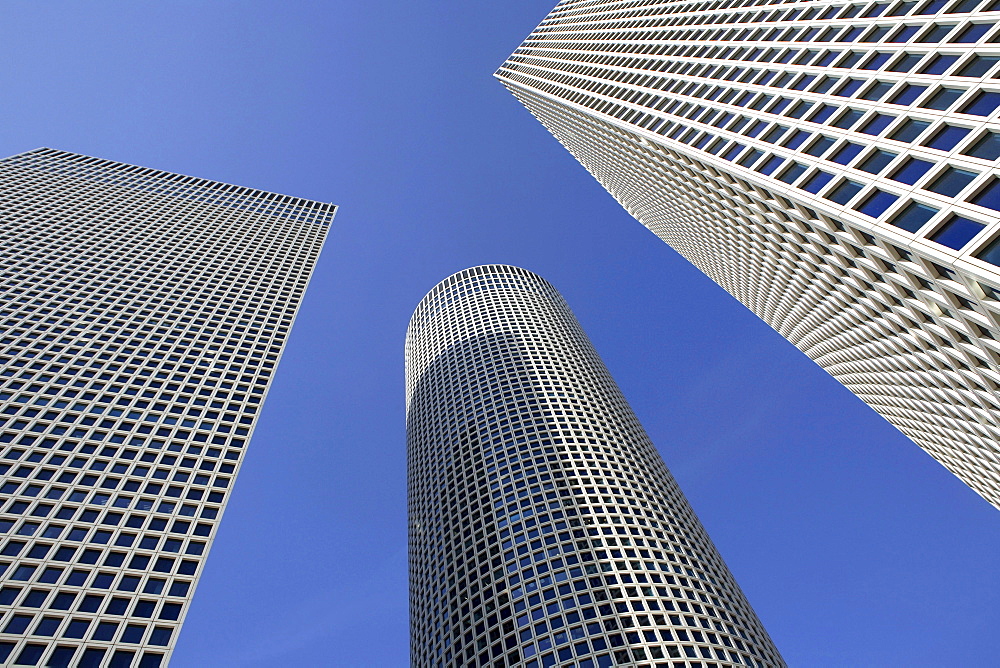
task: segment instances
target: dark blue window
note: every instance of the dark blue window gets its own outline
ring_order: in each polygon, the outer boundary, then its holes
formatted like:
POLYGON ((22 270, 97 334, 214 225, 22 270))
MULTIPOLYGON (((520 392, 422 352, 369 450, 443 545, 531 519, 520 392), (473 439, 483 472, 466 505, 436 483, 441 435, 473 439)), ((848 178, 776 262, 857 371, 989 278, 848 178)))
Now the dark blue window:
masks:
POLYGON ((943 111, 948 109, 965 91, 964 89, 941 87, 930 98, 920 105, 922 108, 926 108, 943 111))
POLYGON ((932 240, 950 248, 958 250, 963 247, 984 228, 984 224, 957 215, 952 217, 944 226, 931 236, 932 240))
POLYGON ((911 202, 891 219, 889 223, 912 233, 916 232, 929 220, 938 212, 938 209, 916 202, 911 202))
POLYGON ((935 164, 930 162, 914 158, 908 158, 889 178, 910 185, 914 184, 935 164))
POLYGON ((969 133, 969 129, 962 127, 950 125, 945 125, 933 134, 931 138, 923 143, 924 146, 944 151, 950 151, 969 133))
POLYGON ((898 154, 881 149, 877 149, 857 167, 862 170, 873 174, 877 174, 883 170, 898 154))
POLYGON ((908 119, 889 137, 895 140, 908 143, 913 141, 925 130, 930 126, 931 122, 913 119, 908 119))
POLYGON ((962 152, 963 154, 987 160, 994 160, 1000 157, 1000 134, 991 132, 987 132, 969 148, 962 152))
POLYGON ((896 118, 895 116, 884 114, 875 114, 860 130, 860 132, 872 135, 878 135, 888 127, 896 118))
POLYGON ((989 263, 1000 266, 1000 238, 997 238, 976 256, 978 258, 989 263))
POLYGON ((899 197, 887 192, 877 190, 867 197, 861 205, 855 208, 863 214, 876 218, 880 217, 899 197))
POLYGON ((927 86, 910 84, 906 84, 893 97, 889 103, 900 105, 907 106, 913 103, 921 94, 927 90, 927 86))
POLYGON ((849 142, 843 146, 832 156, 831 160, 836 163, 846 165, 858 155, 864 148, 862 145, 849 142))
POLYGON ((854 125, 864 114, 864 110, 853 109, 849 109, 835 120, 831 125, 839 128, 848 129, 854 125))
POLYGON ((793 150, 797 148, 807 139, 811 136, 810 132, 799 130, 792 134, 782 145, 793 150))
POLYGON ((818 171, 800 187, 808 192, 815 194, 819 192, 832 178, 832 174, 820 171, 818 171))
POLYGON ((921 73, 936 75, 944 74, 957 60, 959 56, 951 55, 938 55, 927 65, 921 70, 921 73))
POLYGON ((945 171, 938 176, 926 189, 950 197, 954 197, 973 181, 979 173, 952 167, 948 167, 945 171))
POLYGON ((1000 210, 1000 180, 994 177, 987 187, 980 191, 976 197, 971 202, 975 204, 996 210, 1000 210))
POLYGON ((959 35, 950 41, 960 43, 972 43, 976 42, 988 32, 993 27, 994 23, 975 23, 965 28, 959 35))
POLYGON ((778 179, 786 183, 792 183, 799 178, 806 169, 806 166, 800 163, 793 163, 790 167, 786 168, 781 174, 778 179))
POLYGON ((863 184, 849 180, 845 180, 840 184, 830 193, 825 197, 841 205, 845 205, 863 188, 863 184))
POLYGON ((984 91, 981 91, 959 111, 962 113, 979 116, 990 116, 1000 105, 1000 93, 984 91))
POLYGON ((777 156, 772 156, 756 170, 766 175, 769 175, 777 169, 785 160, 784 158, 777 156))
POLYGON ((984 76, 998 62, 1000 62, 1000 57, 994 56, 986 56, 976 55, 969 61, 957 72, 957 76, 970 77, 978 78, 984 76))

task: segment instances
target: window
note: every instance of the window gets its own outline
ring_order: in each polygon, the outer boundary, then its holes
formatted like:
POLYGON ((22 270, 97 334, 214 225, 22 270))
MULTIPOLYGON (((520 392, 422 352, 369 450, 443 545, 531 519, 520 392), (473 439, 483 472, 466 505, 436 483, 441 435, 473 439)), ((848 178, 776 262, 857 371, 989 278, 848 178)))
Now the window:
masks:
POLYGON ((795 162, 787 168, 779 175, 778 179, 786 183, 790 184, 799 178, 806 169, 806 165, 795 162))
POLYGON ((917 99, 927 90, 927 86, 911 84, 904 84, 902 88, 889 100, 890 103, 900 105, 907 106, 913 103, 917 99))
POLYGON ((976 255, 977 258, 994 265, 1000 266, 1000 237, 996 238, 990 244, 976 255))
POLYGON ((817 194, 832 178, 832 174, 821 171, 817 171, 800 187, 810 193, 817 194))
POLYGON ((841 147, 830 159, 839 164, 845 165, 851 162, 856 156, 860 154, 864 147, 862 145, 849 142, 841 147))
POLYGON ((956 196, 978 176, 978 173, 949 166, 936 178, 926 188, 927 190, 950 197, 956 196))
POLYGON ((874 174, 881 172, 897 155, 897 154, 881 149, 877 149, 872 153, 857 167, 862 170, 874 174))
POLYGON ((987 91, 981 91, 973 97, 973 99, 963 106, 960 112, 966 114, 980 116, 991 116, 1000 104, 1000 93, 987 91))
POLYGON ((809 155, 817 157, 821 156, 826 153, 829 148, 837 141, 834 138, 825 136, 820 136, 817 140, 812 143, 804 152, 809 155))
POLYGON ((969 77, 973 77, 977 78, 985 75, 1000 61, 1000 57, 994 56, 989 56, 975 55, 955 74, 958 76, 969 77))
POLYGON ((954 24, 934 24, 920 37, 919 42, 924 43, 937 43, 943 41, 945 37, 949 34, 954 27, 954 24))
POLYGON ((863 188, 863 184, 848 180, 844 180, 825 197, 838 204, 845 205, 863 188))
POLYGON ((885 114, 874 114, 859 130, 860 132, 872 135, 878 135, 888 127, 897 117, 885 114))
POLYGON ((996 210, 1000 210, 1000 179, 994 177, 986 187, 979 191, 971 203, 981 206, 996 210))
POLYGON ((889 223, 912 233, 915 233, 938 212, 938 209, 929 206, 918 202, 912 201, 891 219, 889 223))
POLYGON ((909 143, 913 141, 925 130, 930 126, 930 122, 913 119, 906 119, 890 136, 890 138, 901 142, 909 143))
POLYGON ((942 54, 934 57, 920 72, 924 74, 938 75, 943 74, 958 60, 958 56, 954 55, 946 55, 942 54))
POLYGON ((861 205, 855 208, 863 214, 876 218, 880 217, 898 198, 896 195, 878 190, 876 190, 864 200, 861 205))
POLYGON ((835 127, 843 129, 849 129, 864 115, 864 111, 857 109, 848 109, 837 118, 832 124, 835 127))
POLYGON ((919 54, 903 53, 888 69, 888 71, 897 72, 908 72, 923 58, 924 54, 919 54))
POLYGON ((987 160, 995 160, 1000 157, 1000 134, 992 132, 987 132, 969 148, 962 152, 963 154, 987 160))
POLYGON ((957 43, 974 43, 978 41, 990 31, 994 24, 990 23, 973 23, 965 28, 955 37, 950 41, 957 43))
POLYGON ((931 236, 931 240, 953 249, 958 250, 963 247, 985 228, 984 224, 954 214, 946 224, 931 236))
POLYGON ((962 89, 943 87, 937 90, 930 98, 920 105, 923 108, 927 108, 935 110, 944 111, 948 109, 965 91, 962 89))
POLYGON ((971 131, 967 128, 945 124, 930 137, 922 145, 932 148, 944 151, 950 151, 971 131))
POLYGON ((859 98, 871 101, 876 101, 880 99, 892 88, 894 84, 890 82, 877 81, 862 93, 859 98))

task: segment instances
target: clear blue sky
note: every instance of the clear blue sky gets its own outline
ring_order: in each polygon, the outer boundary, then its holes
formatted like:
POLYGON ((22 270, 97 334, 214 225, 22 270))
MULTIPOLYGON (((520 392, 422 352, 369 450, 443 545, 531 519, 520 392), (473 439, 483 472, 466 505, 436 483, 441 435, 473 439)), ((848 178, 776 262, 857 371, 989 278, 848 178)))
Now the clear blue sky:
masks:
POLYGON ((787 660, 795 667, 995 665, 1000 659, 1000 514, 625 213, 490 75, 554 4, 555 0, 326 2, 176 1, 164 2, 39 2, 8 0, 0 8, 0 155, 10 155, 42 145, 340 204, 340 209, 250 448, 176 651, 173 666, 405 666, 408 662, 403 339, 411 309, 438 280, 466 266, 495 262, 518 264, 547 277, 568 299, 787 660))

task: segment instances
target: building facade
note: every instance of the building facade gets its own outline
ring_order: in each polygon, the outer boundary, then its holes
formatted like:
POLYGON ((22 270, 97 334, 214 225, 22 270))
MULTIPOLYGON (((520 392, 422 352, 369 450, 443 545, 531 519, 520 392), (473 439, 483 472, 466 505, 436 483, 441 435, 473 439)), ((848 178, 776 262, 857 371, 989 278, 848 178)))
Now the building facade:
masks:
POLYGON ((334 214, 334 206, 48 149, 40 149, 0 160, 0 236, 3 240, 0 281, 0 661, 4 665, 103 668, 166 666, 287 336, 334 214))
POLYGON ((440 283, 417 306, 406 337, 406 384, 410 552, 411 663, 415 666, 518 666, 526 668, 662 667, 783 666, 784 662, 562 296, 541 277, 517 267, 490 265, 463 270, 440 283))
POLYGON ((992 0, 783 1, 779 0, 566 0, 560 3, 502 66, 496 76, 633 216, 743 303, 995 506, 1000 507, 1000 184, 1000 4, 992 0))

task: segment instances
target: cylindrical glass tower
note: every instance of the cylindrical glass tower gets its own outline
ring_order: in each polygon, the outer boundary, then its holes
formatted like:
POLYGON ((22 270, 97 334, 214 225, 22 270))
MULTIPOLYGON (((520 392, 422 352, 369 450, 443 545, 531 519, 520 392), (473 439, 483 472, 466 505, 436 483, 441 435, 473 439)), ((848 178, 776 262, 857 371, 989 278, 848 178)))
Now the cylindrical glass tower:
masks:
POLYGON ((420 302, 410 322, 406 342, 411 658, 414 667, 503 666, 586 668, 615 666, 660 667, 784 666, 784 662, 563 298, 549 283, 526 269, 490 264, 468 269, 443 280, 420 302))

